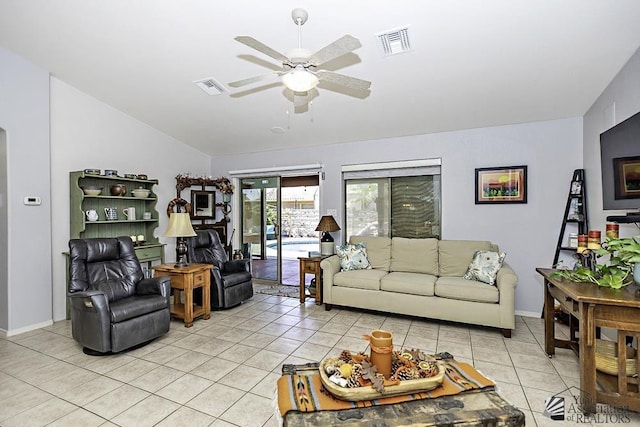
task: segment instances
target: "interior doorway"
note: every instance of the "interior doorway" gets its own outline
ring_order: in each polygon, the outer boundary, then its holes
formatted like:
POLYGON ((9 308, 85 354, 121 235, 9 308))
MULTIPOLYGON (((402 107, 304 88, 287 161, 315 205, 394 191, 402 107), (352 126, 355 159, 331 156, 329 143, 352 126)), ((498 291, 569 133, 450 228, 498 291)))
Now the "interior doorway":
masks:
POLYGON ((291 285, 299 285, 299 257, 305 257, 314 252, 319 252, 318 233, 315 229, 319 221, 319 174, 310 175, 287 177, 267 176, 241 179, 242 199, 242 245, 251 253, 253 277, 258 282, 291 285))

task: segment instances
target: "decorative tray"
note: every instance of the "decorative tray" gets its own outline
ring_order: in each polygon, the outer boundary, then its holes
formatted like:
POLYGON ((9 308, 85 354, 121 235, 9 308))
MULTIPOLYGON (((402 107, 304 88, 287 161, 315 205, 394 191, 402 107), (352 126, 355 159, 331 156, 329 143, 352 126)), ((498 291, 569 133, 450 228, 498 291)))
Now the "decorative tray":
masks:
POLYGON ((442 362, 435 362, 437 369, 435 375, 425 378, 396 381, 385 380, 383 389, 379 392, 372 384, 364 385, 360 387, 344 387, 331 381, 326 369, 327 364, 334 363, 337 358, 331 357, 323 360, 320 364, 319 370, 321 380, 325 388, 335 397, 342 400, 357 401, 378 399, 380 398, 429 391, 440 386, 444 380, 445 370, 442 362))

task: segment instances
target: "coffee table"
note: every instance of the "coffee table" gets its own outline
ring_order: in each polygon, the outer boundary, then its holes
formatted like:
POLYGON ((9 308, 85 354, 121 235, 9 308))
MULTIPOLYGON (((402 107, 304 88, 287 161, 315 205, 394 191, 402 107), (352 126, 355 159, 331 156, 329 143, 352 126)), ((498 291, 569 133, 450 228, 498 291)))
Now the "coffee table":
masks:
MULTIPOLYGON (((299 412, 290 410, 284 417, 284 427, 303 427, 336 425, 352 427, 361 426, 418 426, 422 427, 462 425, 469 426, 499 426, 518 427, 526 425, 524 413, 506 401, 491 388, 484 389, 466 392, 451 396, 446 396, 430 399, 415 400, 393 404, 333 411, 299 412)), ((317 372, 318 364, 311 363, 303 365, 283 365, 283 374, 295 373, 300 374, 307 372, 311 374, 317 372)))

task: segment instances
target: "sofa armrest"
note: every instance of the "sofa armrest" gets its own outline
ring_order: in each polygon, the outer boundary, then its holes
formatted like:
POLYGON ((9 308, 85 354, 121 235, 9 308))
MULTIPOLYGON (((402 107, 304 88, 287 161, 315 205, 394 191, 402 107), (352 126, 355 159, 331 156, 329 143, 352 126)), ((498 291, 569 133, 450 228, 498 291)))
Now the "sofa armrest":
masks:
POLYGON ((336 273, 340 272, 341 269, 339 257, 336 255, 334 255, 329 257, 322 260, 320 264, 322 271, 322 275, 323 287, 322 292, 323 302, 330 304, 332 303, 332 297, 331 292, 334 280, 334 277, 336 273))
POLYGON ((504 262, 496 277, 496 286, 500 294, 499 298, 501 323, 508 329, 515 329, 515 289, 518 282, 518 278, 511 266, 504 262))

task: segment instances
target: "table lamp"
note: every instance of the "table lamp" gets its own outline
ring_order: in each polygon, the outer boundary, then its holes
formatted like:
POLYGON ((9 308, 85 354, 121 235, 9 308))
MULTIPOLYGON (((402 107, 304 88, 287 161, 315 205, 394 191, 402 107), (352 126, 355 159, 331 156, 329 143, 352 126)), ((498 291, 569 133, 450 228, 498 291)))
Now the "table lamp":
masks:
POLYGON ((197 235, 192 226, 189 213, 171 213, 169 223, 167 229, 163 235, 165 237, 177 237, 176 248, 176 263, 173 267, 184 267, 190 264, 186 261, 187 247, 185 237, 192 237, 197 235))
POLYGON ((315 231, 321 231, 323 232, 322 236, 320 240, 321 251, 321 255, 333 255, 335 246, 333 237, 331 236, 330 232, 340 230, 340 228, 336 222, 332 215, 326 215, 321 217, 321 219, 315 231))

